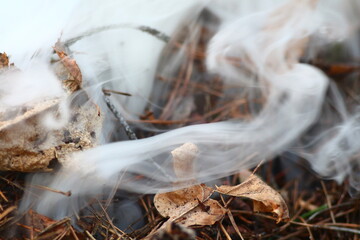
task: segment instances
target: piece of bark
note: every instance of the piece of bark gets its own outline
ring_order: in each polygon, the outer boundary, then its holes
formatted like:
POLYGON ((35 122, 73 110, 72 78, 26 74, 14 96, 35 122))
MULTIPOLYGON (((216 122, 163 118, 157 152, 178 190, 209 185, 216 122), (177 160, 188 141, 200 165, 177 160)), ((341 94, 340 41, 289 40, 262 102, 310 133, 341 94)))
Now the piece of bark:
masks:
MULTIPOLYGON (((50 163, 53 159, 63 163, 69 154, 78 151, 95 147, 97 144, 97 137, 100 136, 100 130, 102 126, 102 118, 96 105, 85 99, 88 97, 84 96, 78 96, 82 104, 79 104, 69 107, 70 115, 69 121, 63 126, 55 130, 45 127, 43 120, 48 113, 56 116, 62 112, 59 109, 63 99, 56 98, 44 99, 42 101, 32 102, 18 107, 14 107, 0 110, 0 171, 19 171, 23 172, 46 171, 51 171, 50 163)), ((68 63, 71 68, 63 68, 63 73, 68 79, 63 80, 64 88, 68 90, 69 96, 74 91, 80 88, 81 81, 81 73, 77 77, 77 81, 73 82, 74 74, 69 71, 81 72, 74 59, 70 59, 66 56, 67 61, 61 61, 68 63)), ((5 74, 9 71, 21 71, 10 64, 7 55, 4 53, 0 55, 0 74, 5 74)))
POLYGON ((72 114, 69 123, 59 130, 50 130, 45 128, 42 120, 46 114, 57 111, 57 100, 50 100, 30 108, 21 115, 9 120, 0 122, 0 171, 20 171, 24 172, 43 171, 47 171, 51 170, 49 167, 50 162, 55 159, 61 162, 65 159, 67 154, 77 151, 91 148, 97 145, 97 136, 99 136, 102 123, 102 118, 98 115, 98 111, 94 105, 90 105, 86 107, 72 109, 72 114))

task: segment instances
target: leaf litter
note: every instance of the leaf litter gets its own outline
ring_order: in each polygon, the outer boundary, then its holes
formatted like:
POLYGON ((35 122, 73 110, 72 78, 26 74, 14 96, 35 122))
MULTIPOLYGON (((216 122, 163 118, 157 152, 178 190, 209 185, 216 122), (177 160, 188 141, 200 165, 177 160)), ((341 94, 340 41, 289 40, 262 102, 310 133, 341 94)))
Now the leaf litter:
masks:
MULTIPOLYGON (((289 215, 288 208, 284 200, 279 193, 272 188, 255 175, 249 172, 244 172, 240 174, 245 180, 240 184, 235 186, 223 185, 214 189, 203 184, 196 185, 171 192, 156 194, 154 198, 154 204, 158 212, 164 217, 169 219, 164 224, 165 228, 171 222, 188 226, 201 225, 199 226, 212 225, 221 220, 229 210, 221 205, 217 200, 210 198, 215 191, 225 196, 244 197, 252 199, 253 203, 254 211, 259 212, 269 212, 277 215, 277 223, 289 220, 289 215)), ((189 177, 193 172, 194 161, 196 161, 196 155, 198 151, 196 145, 190 143, 186 143, 172 152, 174 167, 174 171, 178 177, 189 177), (180 161, 184 164, 179 164, 180 161)), ((194 178, 192 181, 197 182, 194 178)))
MULTIPOLYGON (((298 238, 311 236, 316 233, 324 239, 329 239, 330 233, 336 231, 338 236, 348 236, 342 239, 350 239, 351 234, 360 234, 355 230, 360 227, 357 223, 358 215, 358 203, 350 199, 346 192, 348 187, 346 183, 340 187, 334 182, 330 182, 325 186, 329 192, 323 193, 316 190, 309 192, 300 189, 298 181, 293 181, 283 185, 289 196, 288 202, 294 215, 290 221, 284 225, 273 225, 272 222, 286 221, 289 217, 289 212, 284 200, 276 191, 264 183, 260 178, 253 174, 247 174, 248 178, 238 185, 223 185, 214 189, 203 184, 198 185, 168 193, 160 193, 155 196, 154 205, 163 218, 169 218, 156 233, 147 237, 162 236, 152 239, 195 239, 194 231, 186 226, 192 226, 195 230, 197 225, 206 225, 197 230, 198 239, 212 239, 216 237, 222 239, 221 234, 209 226, 218 222, 225 231, 228 237, 234 232, 231 225, 227 226, 224 223, 226 213, 230 213, 242 222, 237 227, 250 238, 259 238, 266 239, 275 236, 283 236, 286 240, 293 236, 298 238), (249 210, 241 198, 252 198, 254 211, 273 213, 276 217, 255 213, 249 210), (233 196, 225 203, 221 204, 217 198, 216 193, 226 196, 233 196), (326 216, 330 211, 339 222, 326 224, 333 220, 326 216), (329 193, 333 198, 331 207, 326 206, 329 193), (174 236, 180 236, 180 238, 171 238, 174 236), (293 190, 288 186, 294 186, 293 190), (238 207, 233 209, 234 204, 238 207)), ((1 230, 8 227, 13 218, 9 213, 13 212, 15 207, 8 204, 16 204, 6 199, 10 198, 17 199, 21 194, 22 188, 12 173, 1 178, 0 225, 1 230)), ((63 74, 65 86, 70 93, 80 88, 82 80, 76 69, 77 65, 75 61, 71 59, 65 49, 57 48, 57 54, 61 60, 59 74, 63 74)), ((33 212, 29 215, 43 223, 32 222, 33 226, 23 226, 24 229, 37 229, 43 231, 54 230, 54 236, 60 239, 64 231, 68 234, 75 231, 60 224, 66 224, 68 220, 60 221, 55 221, 33 212)), ((193 156, 182 162, 176 162, 174 153, 174 172, 180 176, 191 179, 191 171, 183 171, 187 168, 191 169, 194 163, 194 151, 190 151, 193 156)), ((211 121, 215 119, 226 118, 229 114, 242 115, 249 115, 249 113, 239 113, 223 108, 221 116, 213 119, 214 113, 207 114, 202 121, 211 121)), ((0 53, 0 73, 16 67, 10 63, 6 53, 0 53)), ((333 74, 327 68, 340 66, 340 64, 329 64, 325 61, 320 60, 313 65, 321 64, 325 66, 324 71, 333 74)), ((18 119, 12 119, 14 123, 23 121, 35 115, 28 110, 18 119)), ((151 210, 152 204, 151 200, 146 203, 154 221, 164 222, 156 217, 156 212, 151 210)), ((92 231, 85 231, 89 238, 94 239, 91 232, 96 232, 95 228, 102 228, 109 232, 109 227, 96 225, 92 231)), ((199 121, 199 117, 185 120, 190 123, 199 121)), ((342 68, 354 68, 345 64, 342 68)), ((71 239, 86 239, 74 236, 71 239)), ((141 234, 139 238, 146 236, 146 232, 141 234)), ((317 180, 308 180, 313 184, 317 180)), ((213 90, 205 86, 207 91, 213 90)), ((5 122, 11 126, 13 122, 5 122)), ((149 200, 149 195, 143 197, 149 200)), ((123 239, 129 239, 135 234, 123 239)), ((194 62, 200 60, 193 58, 194 62)), ((42 113, 41 108, 36 108, 42 113)), ((37 232, 32 232, 32 237, 37 232)), ((153 222, 148 222, 152 226, 153 222)))

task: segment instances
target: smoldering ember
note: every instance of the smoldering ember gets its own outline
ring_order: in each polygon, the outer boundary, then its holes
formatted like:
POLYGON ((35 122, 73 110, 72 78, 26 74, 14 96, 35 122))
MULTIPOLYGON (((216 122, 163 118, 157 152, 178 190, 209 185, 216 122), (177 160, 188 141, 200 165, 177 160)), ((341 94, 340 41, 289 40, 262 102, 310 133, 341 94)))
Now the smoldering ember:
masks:
POLYGON ((360 0, 185 0, 181 1, 157 0, 78 0, 32 1, 18 0, 1 3, 0 27, 0 239, 360 239, 360 201, 360 0))

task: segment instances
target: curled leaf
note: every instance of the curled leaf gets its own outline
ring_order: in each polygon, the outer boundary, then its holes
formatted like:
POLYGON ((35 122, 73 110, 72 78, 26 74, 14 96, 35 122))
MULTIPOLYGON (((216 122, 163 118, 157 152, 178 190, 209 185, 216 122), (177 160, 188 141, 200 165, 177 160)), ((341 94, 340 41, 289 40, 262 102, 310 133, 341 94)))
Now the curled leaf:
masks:
POLYGON ((156 194, 154 198, 154 202, 155 206, 159 212, 163 217, 168 217, 172 219, 175 219, 187 213, 199 205, 199 201, 202 202, 206 201, 209 198, 213 191, 212 189, 202 184, 203 185, 196 185, 183 189, 171 192, 156 194))
POLYGON ((55 71, 57 76, 62 80, 64 88, 70 93, 72 93, 80 89, 81 88, 82 80, 82 74, 79 67, 76 62, 75 59, 71 58, 67 52, 67 50, 63 43, 59 41, 58 40, 54 47, 54 50, 60 59, 59 63, 55 64, 55 71))
POLYGON ((209 199, 203 203, 199 204, 199 206, 190 211, 186 214, 177 220, 181 223, 186 226, 199 225, 212 225, 216 222, 223 218, 223 217, 226 213, 227 210, 220 205, 218 201, 211 199, 209 199))
POLYGON ((9 60, 7 55, 4 51, 4 53, 0 53, 0 69, 9 67, 9 60))
MULTIPOLYGON (((203 184, 199 185, 194 185, 190 187, 171 192, 155 194, 154 203, 156 208, 163 217, 169 217, 170 222, 174 221, 182 224, 186 226, 197 225, 211 225, 222 218, 227 211, 216 201, 212 199, 209 199, 214 190, 206 185, 203 184)), ((185 144, 171 152, 173 157, 173 164, 175 175, 181 179, 187 179, 191 183, 195 182, 195 178, 193 170, 194 163, 198 150, 197 146, 191 143, 185 143, 185 144)))
POLYGON ((154 202, 155 206, 161 215, 165 217, 170 217, 169 221, 175 221, 186 226, 199 225, 212 225, 223 217, 226 211, 217 201, 209 198, 213 191, 211 188, 203 185, 197 185, 176 191, 155 195, 154 202))
POLYGON ((217 191, 222 194, 227 195, 238 197, 245 197, 254 200, 254 211, 263 212, 270 212, 274 213, 277 217, 277 222, 280 222, 282 220, 289 220, 289 215, 288 208, 284 200, 280 194, 264 182, 258 177, 252 174, 247 179, 247 180, 240 184, 235 186, 230 186, 224 185, 217 187, 217 191))

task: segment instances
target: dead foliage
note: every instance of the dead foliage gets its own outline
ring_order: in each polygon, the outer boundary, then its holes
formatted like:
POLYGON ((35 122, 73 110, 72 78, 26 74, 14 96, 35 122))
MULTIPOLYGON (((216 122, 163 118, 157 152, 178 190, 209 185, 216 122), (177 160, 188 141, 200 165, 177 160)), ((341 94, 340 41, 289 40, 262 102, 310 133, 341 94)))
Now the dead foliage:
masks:
POLYGON ((274 213, 277 217, 277 223, 283 220, 289 220, 289 215, 288 208, 284 200, 280 194, 260 179, 260 178, 253 174, 247 173, 241 173, 244 175, 249 177, 245 181, 238 185, 234 186, 223 185, 219 187, 217 187, 216 191, 222 194, 237 197, 244 197, 249 198, 253 200, 253 207, 255 212, 270 212, 274 213))
MULTIPOLYGON (((131 225, 126 230, 117 228, 112 219, 102 211, 96 211, 89 207, 91 214, 81 216, 76 223, 81 229, 75 229, 68 219, 56 221, 31 211, 22 219, 15 214, 18 203, 24 191, 24 173, 5 172, 0 175, 0 239, 190 239, 206 240, 213 239, 359 239, 360 201, 349 196, 349 184, 345 181, 341 186, 332 180, 324 182, 299 165, 292 163, 285 164, 279 157, 259 167, 256 173, 263 178, 251 175, 243 179, 237 174, 221 180, 221 186, 215 189, 203 184, 196 184, 191 187, 157 195, 145 195, 139 198, 138 203, 143 208, 144 216, 140 219, 145 221, 143 226, 133 230, 131 225), (298 169, 294 177, 293 168, 298 169)), ((221 78, 217 76, 204 76, 205 68, 204 64, 206 44, 212 33, 207 27, 201 27, 200 36, 185 43, 181 37, 187 34, 187 29, 167 45, 164 56, 167 60, 180 49, 186 49, 182 66, 169 76, 159 70, 158 84, 166 86, 166 94, 161 96, 164 106, 160 113, 149 107, 142 117, 140 121, 168 129, 188 124, 214 122, 231 118, 246 120, 252 118, 251 104, 261 105, 265 98, 260 94, 255 99, 243 94, 239 97, 233 89, 224 89, 221 78), (180 100, 194 95, 194 107, 180 100), (175 110, 180 106, 187 114, 175 110)), ((33 164, 35 170, 46 169, 50 159, 60 156, 59 146, 63 149, 71 147, 66 153, 93 146, 93 140, 88 140, 89 136, 97 136, 91 130, 97 127, 90 126, 82 129, 80 133, 71 130, 58 132, 60 142, 48 151, 29 153, 25 151, 25 147, 0 151, 6 153, 1 158, 11 155, 20 157, 19 165, 28 159, 38 162, 33 164), (43 161, 39 156, 43 154, 50 157, 43 161)), ((70 93, 79 89, 82 81, 81 72, 72 56, 60 42, 53 47, 60 60, 55 66, 66 88, 70 93)), ((24 122, 33 127, 32 133, 38 131, 31 120, 41 113, 55 108, 57 102, 49 102, 42 105, 26 109, 17 117, 2 122, 0 132, 9 129, 19 129, 24 122)), ((344 77, 358 72, 358 68, 354 64, 342 63, 328 63, 323 59, 313 63, 338 81, 342 81, 344 77)), ((192 168, 197 155, 194 147, 191 155, 185 154, 186 161, 176 161, 184 158, 184 151, 173 152, 175 173, 180 177, 195 180, 192 168)), ((84 115, 72 116, 82 124, 84 119, 94 119, 99 113, 86 110, 84 115)), ((11 65, 5 53, 0 55, 0 68, 9 68, 11 65)), ((357 78, 353 85, 349 85, 348 95, 355 94, 357 78)), ((138 131, 137 135, 142 138, 150 135, 145 132, 138 131)), ((29 149, 33 150, 33 142, 29 141, 29 149)), ((19 170, 9 167, 4 170, 19 170)))
MULTIPOLYGON (((156 194, 154 198, 154 204, 156 208, 163 217, 169 218, 164 225, 165 226, 171 222, 179 223, 185 226, 191 226, 198 225, 203 226, 208 225, 212 225, 224 217, 228 210, 224 207, 216 200, 210 198, 214 191, 212 188, 202 184, 184 188, 176 191, 156 194)), ((244 182, 236 186, 223 185, 215 190, 223 195, 239 197, 246 197, 254 200, 254 210, 258 212, 272 212, 276 214, 278 223, 282 220, 288 220, 289 216, 288 209, 285 202, 279 193, 278 193, 254 175, 249 173, 242 173, 242 176, 248 177, 244 182)), ((192 176, 194 162, 196 161, 196 154, 198 150, 195 144, 187 143, 172 152, 174 165, 174 171, 179 178, 192 176), (185 164, 179 164, 181 162, 185 164)))
POLYGON ((59 39, 53 48, 55 52, 58 56, 60 59, 60 61, 54 65, 55 71, 56 73, 59 78, 63 83, 64 88, 70 93, 72 93, 80 89, 82 84, 82 74, 80 69, 75 60, 69 56, 69 50, 65 47, 64 43, 59 40, 61 39, 59 39))
MULTIPOLYGON (((71 153, 77 151, 90 148, 96 146, 102 122, 102 117, 99 116, 98 110, 93 104, 75 105, 71 107, 71 115, 68 123, 61 128, 55 130, 44 128, 43 119, 48 115, 58 116, 64 114, 61 109, 62 99, 55 98, 33 103, 31 102, 26 105, 8 110, 0 113, 0 171, 19 171, 23 172, 44 171, 51 171, 50 163, 54 161, 66 162, 66 156, 71 153)), ((63 52, 57 51, 61 59, 61 63, 66 67, 67 74, 63 84, 70 94, 80 88, 81 80, 81 73, 75 61, 71 59, 63 52)), ((4 72, 11 71, 14 67, 10 68, 9 60, 5 52, 0 55, 1 66, 4 72)), ((60 73, 58 73, 59 80, 61 78, 60 73)), ((60 45, 59 41, 56 45, 60 45)))
POLYGON ((4 52, 5 53, 0 53, 0 69, 9 68, 10 65, 9 60, 9 59, 6 53, 4 52))

